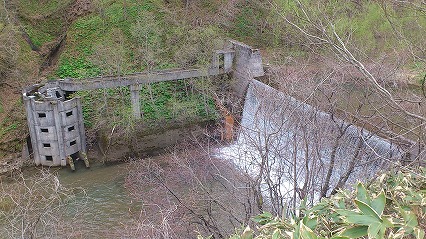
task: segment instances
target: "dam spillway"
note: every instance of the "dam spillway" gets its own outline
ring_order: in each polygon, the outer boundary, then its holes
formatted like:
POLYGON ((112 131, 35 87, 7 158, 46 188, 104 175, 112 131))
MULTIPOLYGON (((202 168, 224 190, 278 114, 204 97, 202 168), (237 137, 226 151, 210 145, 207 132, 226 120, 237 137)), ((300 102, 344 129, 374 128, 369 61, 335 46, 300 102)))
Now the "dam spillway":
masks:
POLYGON ((357 180, 370 178, 393 162, 400 160, 404 155, 403 150, 391 142, 378 136, 374 133, 339 118, 285 94, 263 83, 253 79, 250 83, 247 90, 239 135, 237 141, 232 146, 222 149, 221 154, 233 160, 237 166, 250 175, 256 181, 260 181, 261 185, 259 189, 271 206, 274 213, 280 214, 285 207, 303 199, 314 201, 324 196, 328 196, 344 186, 357 180))

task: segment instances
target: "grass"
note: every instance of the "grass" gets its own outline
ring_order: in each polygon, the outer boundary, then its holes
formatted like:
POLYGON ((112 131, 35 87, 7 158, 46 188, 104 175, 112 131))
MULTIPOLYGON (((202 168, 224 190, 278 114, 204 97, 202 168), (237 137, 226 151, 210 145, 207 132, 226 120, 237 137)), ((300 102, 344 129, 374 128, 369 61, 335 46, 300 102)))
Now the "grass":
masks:
POLYGON ((72 0, 47 0, 49 1, 43 0, 20 0, 16 2, 18 2, 18 6, 21 12, 26 15, 31 16, 41 16, 50 15, 57 12, 61 9, 73 2, 72 0))
POLYGON ((55 39, 55 36, 52 35, 48 33, 42 31, 38 28, 33 27, 35 26, 29 25, 24 25, 25 31, 26 31, 34 45, 38 47, 39 48, 44 44, 50 42, 55 39))

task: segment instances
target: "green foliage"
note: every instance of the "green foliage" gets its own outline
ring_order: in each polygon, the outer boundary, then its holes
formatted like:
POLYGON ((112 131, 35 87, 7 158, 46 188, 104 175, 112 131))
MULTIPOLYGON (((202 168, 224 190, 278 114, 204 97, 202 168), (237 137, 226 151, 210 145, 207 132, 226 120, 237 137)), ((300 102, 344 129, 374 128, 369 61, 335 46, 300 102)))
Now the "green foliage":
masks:
POLYGON ((33 27, 35 26, 30 25, 26 25, 25 28, 25 30, 29 36, 34 45, 38 47, 39 48, 44 44, 53 40, 54 40, 55 37, 52 35, 43 31, 43 30, 33 27))
POLYGON ((255 13, 253 9, 248 7, 246 7, 242 9, 241 13, 237 16, 236 21, 234 33, 238 36, 245 37, 254 36, 256 31, 256 26, 253 22, 253 17, 256 17, 255 13))
MULTIPOLYGON (((94 2, 94 12, 78 19, 70 26, 67 36, 67 46, 61 57, 59 66, 56 72, 57 77, 83 78, 93 76, 123 74, 140 71, 170 68, 178 66, 207 66, 210 62, 213 50, 221 47, 223 43, 219 40, 218 29, 214 27, 194 28, 187 26, 180 26, 167 22, 161 9, 163 1, 117 1, 99 0, 94 2)), ((150 127, 166 126, 172 124, 185 124, 193 121, 214 119, 217 117, 213 100, 194 89, 205 89, 199 86, 194 88, 184 81, 177 82, 163 82, 144 86, 141 91, 141 109, 143 113, 143 124, 150 127)), ((104 126, 111 127, 119 126, 131 132, 135 123, 133 117, 128 88, 109 89, 110 90, 85 91, 76 93, 82 100, 85 125, 91 129, 97 129, 104 126)))
POLYGON ((205 94, 200 93, 197 91, 203 88, 197 87, 184 80, 174 82, 162 82, 151 85, 143 85, 141 92, 141 103, 144 121, 149 125, 154 126, 158 126, 167 123, 175 122, 181 124, 185 124, 197 121, 216 119, 218 117, 213 100, 205 94))
POLYGON ((2 126, 0 129, 0 138, 1 138, 6 134, 11 131, 16 130, 18 127, 18 123, 14 122, 16 123, 12 123, 4 127, 3 126, 4 124, 0 125, 2 126))
POLYGON ((56 73, 60 78, 82 78, 95 76, 99 75, 100 71, 101 70, 92 63, 83 58, 63 58, 60 63, 56 73))
POLYGON ((37 16, 44 15, 49 15, 58 11, 66 6, 72 2, 72 0, 51 0, 47 1, 43 0, 18 0, 18 5, 21 11, 27 15, 33 15, 37 16))
POLYGON ((416 172, 399 172, 384 174, 368 185, 357 183, 355 192, 341 191, 328 199, 324 199, 309 209, 301 209, 301 216, 290 219, 274 217, 271 213, 263 213, 253 219, 259 226, 257 236, 243 236, 247 234, 251 235, 255 233, 248 227, 242 234, 237 234, 230 238, 255 238, 259 239, 270 238, 312 239, 336 239, 369 238, 386 239, 408 238, 423 239, 425 235, 426 211, 426 169, 422 168, 416 172))
POLYGON ((112 89, 106 89, 76 92, 74 96, 82 97, 83 115, 85 126, 90 129, 98 129, 104 127, 119 127, 128 133, 132 132, 136 123, 142 124, 149 128, 158 127, 169 127, 172 125, 183 125, 194 122, 217 119, 218 117, 213 100, 207 94, 207 89, 202 88, 207 86, 199 83, 195 84, 183 80, 170 82, 161 82, 143 86, 140 93, 141 100, 142 122, 136 122, 133 116, 132 107, 130 101, 130 92, 128 87, 123 87, 112 89))

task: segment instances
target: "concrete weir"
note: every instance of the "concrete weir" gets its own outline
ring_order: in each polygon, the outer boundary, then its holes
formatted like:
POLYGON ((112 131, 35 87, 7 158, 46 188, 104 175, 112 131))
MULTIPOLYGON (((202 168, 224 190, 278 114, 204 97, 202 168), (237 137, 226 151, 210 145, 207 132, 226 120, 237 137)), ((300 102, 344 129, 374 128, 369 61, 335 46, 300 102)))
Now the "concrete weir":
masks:
POLYGON ((104 76, 82 79, 60 79, 49 82, 44 85, 35 85, 25 88, 22 93, 26 111, 34 161, 36 165, 53 166, 73 166, 73 159, 79 158, 85 160, 87 167, 86 146, 86 140, 80 98, 65 99, 66 92, 122 87, 129 87, 131 92, 131 100, 133 111, 133 116, 137 119, 141 119, 140 94, 141 85, 151 83, 226 74, 232 74, 236 80, 232 87, 242 98, 251 79, 264 74, 261 57, 259 51, 237 41, 230 41, 224 50, 214 51, 211 64, 208 69, 174 69, 137 73, 119 76, 104 76))

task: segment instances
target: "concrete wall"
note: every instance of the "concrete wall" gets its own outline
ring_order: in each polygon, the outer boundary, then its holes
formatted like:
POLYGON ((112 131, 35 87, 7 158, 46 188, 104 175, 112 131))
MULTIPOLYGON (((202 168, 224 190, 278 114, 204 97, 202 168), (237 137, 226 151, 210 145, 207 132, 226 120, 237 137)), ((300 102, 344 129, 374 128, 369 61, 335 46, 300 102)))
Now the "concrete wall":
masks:
POLYGON ((232 86, 233 90, 236 92, 239 97, 244 97, 249 83, 254 77, 264 76, 264 72, 261 55, 259 49, 254 49, 246 44, 231 40, 231 47, 235 52, 233 63, 233 74, 235 81, 232 86))

